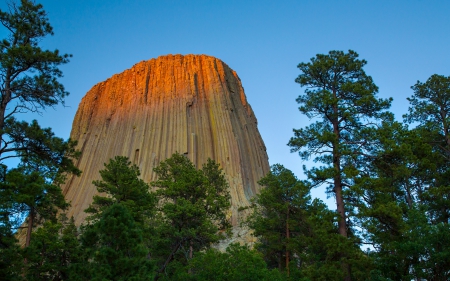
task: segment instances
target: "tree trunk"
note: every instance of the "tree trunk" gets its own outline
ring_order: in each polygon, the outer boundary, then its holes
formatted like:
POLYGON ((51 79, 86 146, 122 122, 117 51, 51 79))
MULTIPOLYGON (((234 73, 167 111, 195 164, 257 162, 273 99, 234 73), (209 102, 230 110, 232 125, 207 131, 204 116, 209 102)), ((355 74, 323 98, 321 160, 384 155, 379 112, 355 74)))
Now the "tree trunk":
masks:
POLYGON ((184 241, 184 239, 183 239, 175 246, 170 254, 162 266, 156 273, 155 278, 154 276, 154 281, 156 281, 160 278, 160 274, 164 271, 167 266, 172 260, 175 254, 178 250, 184 241))
MULTIPOLYGON (((6 108, 11 99, 10 82, 11 71, 9 68, 6 73, 6 75, 4 87, 4 92, 3 90, 1 94, 0 113, 0 141, 3 140, 3 133, 5 121, 5 118, 6 108)), ((1 157, 4 147, 0 146, 0 157, 1 157)))
MULTIPOLYGON (((340 174, 337 174, 334 179, 335 187, 334 189, 336 197, 337 209, 339 215, 339 219, 338 224, 339 234, 347 238, 347 234, 346 219, 345 213, 344 202, 342 194, 342 184, 340 176, 340 174)), ((341 262, 342 268, 345 274, 344 281, 351 281, 350 270, 350 265, 346 262, 341 262)), ((345 256, 341 253, 341 258, 345 256)), ((340 172, 340 166, 337 170, 340 172)), ((336 169, 336 164, 335 167, 336 169)))
POLYGON ((287 209, 286 224, 286 265, 287 277, 289 277, 290 273, 289 267, 290 257, 290 253, 288 249, 289 239, 290 239, 289 222, 289 205, 287 209))
POLYGON ((347 237, 346 218, 345 212, 344 203, 342 192, 342 186, 341 182, 340 177, 335 177, 334 182, 334 190, 336 198, 337 207, 337 211, 339 215, 339 219, 338 224, 339 234, 340 234, 345 237, 347 237))
POLYGON ((408 182, 406 184, 406 200, 409 208, 412 209, 413 207, 413 202, 411 194, 411 192, 408 182))
MULTIPOLYGON (((191 239, 189 249, 189 259, 190 261, 193 257, 193 243, 191 239)), ((188 270, 188 274, 192 274, 192 270, 190 267, 188 270)))
POLYGON ((191 239, 189 249, 189 259, 192 259, 193 257, 193 243, 191 239))
POLYGON ((440 111, 440 116, 442 121, 443 131, 443 132, 445 139, 446 144, 445 151, 447 159, 450 158, 450 141, 449 130, 447 122, 447 113, 448 113, 443 106, 441 106, 440 111))
MULTIPOLYGON (((334 192, 336 197, 337 211, 339 215, 338 226, 339 232, 342 236, 347 237, 346 219, 344 203, 342 192, 342 180, 340 172, 340 152, 338 148, 340 138, 340 134, 337 119, 333 123, 333 132, 336 137, 336 143, 333 144, 333 166, 335 171, 334 180, 334 192)), ((337 106, 335 109, 337 116, 337 106)))
MULTIPOLYGON (((334 181, 334 191, 336 198, 337 211, 339 215, 338 222, 338 228, 339 234, 346 238, 348 237, 347 231, 346 220, 345 208, 343 196, 342 192, 343 190, 342 180, 340 170, 340 153, 339 148, 340 140, 340 134, 338 118, 338 107, 336 103, 333 107, 333 112, 334 114, 332 122, 333 126, 333 132, 336 138, 335 143, 333 143, 333 166, 335 170, 334 181)), ((340 262, 344 273, 344 281, 351 281, 350 269, 350 265, 346 262, 340 262)), ((341 253, 341 258, 345 257, 344 253, 341 253)), ((334 97, 336 98, 336 92, 333 90, 334 97)))

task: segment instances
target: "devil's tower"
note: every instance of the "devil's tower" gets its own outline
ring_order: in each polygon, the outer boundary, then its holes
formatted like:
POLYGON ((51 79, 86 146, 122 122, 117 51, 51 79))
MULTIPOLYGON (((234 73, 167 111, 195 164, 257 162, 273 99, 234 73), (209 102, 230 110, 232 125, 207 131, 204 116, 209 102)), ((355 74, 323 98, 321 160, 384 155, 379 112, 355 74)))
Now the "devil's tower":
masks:
POLYGON ((225 174, 230 186, 232 208, 230 212, 233 225, 237 225, 240 218, 238 209, 249 205, 249 199, 260 190, 257 181, 269 171, 268 159, 265 147, 257 128, 257 121, 244 93, 240 80, 235 72, 219 59, 203 55, 169 55, 139 63, 124 72, 94 86, 81 101, 73 123, 71 138, 78 141, 78 148, 82 154, 76 165, 82 172, 82 176, 69 178, 63 189, 64 195, 71 205, 67 216, 74 216, 76 224, 80 224, 86 216, 85 212, 97 190, 91 181, 99 179, 99 170, 104 168, 103 164, 116 155, 126 156, 140 168, 142 178, 148 182, 156 179, 152 169, 175 152, 186 154, 199 168, 209 157, 219 163, 225 174))

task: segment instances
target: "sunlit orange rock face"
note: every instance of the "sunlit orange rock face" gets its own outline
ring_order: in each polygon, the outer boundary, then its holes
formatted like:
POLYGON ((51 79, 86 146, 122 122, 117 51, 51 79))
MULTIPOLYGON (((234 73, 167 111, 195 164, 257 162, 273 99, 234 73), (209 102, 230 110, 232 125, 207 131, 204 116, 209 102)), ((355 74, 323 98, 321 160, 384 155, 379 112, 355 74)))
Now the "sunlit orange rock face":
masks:
POLYGON ((219 163, 229 181, 232 206, 229 215, 236 230, 243 215, 238 209, 249 205, 249 201, 261 188, 256 182, 269 171, 268 159, 264 143, 258 131, 256 118, 247 100, 240 80, 236 73, 218 58, 202 55, 169 55, 136 64, 131 68, 96 85, 85 95, 80 104, 73 123, 71 138, 78 141, 78 148, 82 154, 76 165, 82 172, 82 176, 69 178, 63 189, 64 196, 72 203, 67 215, 74 217, 77 225, 81 224, 87 215, 83 211, 88 207, 97 191, 91 181, 99 179, 99 171, 109 159, 117 155, 126 156, 140 168, 142 178, 147 182, 156 180, 153 168, 176 152, 185 154, 199 167, 210 158, 219 163))

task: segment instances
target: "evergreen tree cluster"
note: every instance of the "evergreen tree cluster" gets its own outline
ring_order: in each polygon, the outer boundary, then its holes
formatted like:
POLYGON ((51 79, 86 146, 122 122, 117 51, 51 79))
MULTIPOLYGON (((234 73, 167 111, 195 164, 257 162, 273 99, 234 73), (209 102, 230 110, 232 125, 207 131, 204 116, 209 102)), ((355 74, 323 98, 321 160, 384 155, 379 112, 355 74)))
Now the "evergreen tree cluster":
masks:
MULTIPOLYGON (((298 96, 299 110, 315 123, 296 130, 288 145, 305 160, 312 158, 322 166, 304 169, 310 187, 324 185, 328 186, 328 194, 336 198, 336 212, 333 220, 335 234, 339 234, 341 242, 332 244, 328 251, 335 252, 341 268, 337 280, 450 280, 449 199, 449 165, 450 77, 434 74, 425 82, 418 81, 412 86, 413 94, 408 100, 410 104, 408 113, 403 116, 404 122, 396 121, 392 113, 388 111, 392 99, 380 99, 376 97, 378 89, 369 76, 362 70, 367 61, 358 59, 358 54, 351 50, 346 53, 339 51, 331 51, 327 54, 319 54, 308 62, 297 65, 301 73, 295 81, 306 88, 305 94, 298 96)), ((302 270, 302 276, 310 276, 309 269, 302 270)), ((299 255, 298 264, 307 261, 299 255)), ((302 253, 308 253, 308 247, 302 249, 302 253)), ((328 275, 325 280, 335 280, 328 275)), ((331 238, 315 238, 324 241, 331 238)), ((321 279, 316 276, 312 280, 321 279)))
POLYGON ((101 179, 93 182, 99 192, 86 212, 89 218, 78 228, 63 214, 67 206, 60 187, 68 174, 79 174, 72 160, 78 157, 74 142, 57 138, 49 128, 41 128, 37 121, 27 122, 18 120, 18 113, 36 113, 63 102, 68 94, 58 80, 62 75, 59 66, 68 62, 70 55, 40 49, 41 38, 54 33, 42 5, 26 0, 17 3, 11 2, 8 11, 0 11, 0 22, 10 35, 0 42, 0 280, 374 280, 450 280, 450 77, 434 74, 426 81, 413 84, 408 111, 400 123, 389 110, 392 99, 377 99, 378 88, 364 69, 366 62, 354 51, 331 51, 327 54, 318 54, 308 62, 298 64, 300 74, 296 80, 306 91, 297 98, 300 112, 312 121, 307 127, 296 129, 288 144, 304 160, 312 159, 320 165, 303 169, 308 179, 300 180, 281 164, 272 165, 270 172, 260 180, 261 192, 253 198, 245 224, 258 240, 254 246, 231 244, 223 253, 213 247, 231 233, 226 213, 230 206, 229 186, 218 164, 211 160, 198 169, 184 156, 176 153, 154 168, 158 180, 147 184, 140 177, 140 170, 125 157, 118 156, 108 162, 100 173, 101 179), (311 198, 310 190, 319 186, 326 186, 328 195, 336 198, 336 209, 332 210, 320 200, 311 198), (7 167, 5 159, 19 158, 17 167, 7 167), (25 234, 24 245, 18 245, 18 235, 25 234))

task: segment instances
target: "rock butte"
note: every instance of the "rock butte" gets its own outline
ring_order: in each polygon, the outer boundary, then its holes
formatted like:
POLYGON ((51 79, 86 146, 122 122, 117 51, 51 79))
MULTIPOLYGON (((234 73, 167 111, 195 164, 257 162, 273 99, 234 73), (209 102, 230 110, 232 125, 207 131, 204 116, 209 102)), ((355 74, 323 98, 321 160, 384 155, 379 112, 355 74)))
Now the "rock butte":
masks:
POLYGON ((110 159, 117 155, 126 156, 140 168, 142 179, 147 182, 155 180, 153 168, 176 152, 187 155, 196 166, 200 167, 209 157, 219 163, 229 181, 232 206, 229 215, 234 228, 235 237, 242 236, 248 243, 250 238, 239 225, 244 215, 238 209, 249 205, 250 198, 256 194, 261 187, 256 182, 270 170, 265 146, 257 128, 257 121, 251 108, 247 101, 240 79, 235 72, 219 59, 204 55, 168 55, 138 63, 131 68, 94 86, 81 101, 72 126, 71 138, 78 141, 78 148, 82 154, 76 165, 82 172, 81 177, 70 177, 63 187, 63 195, 72 204, 66 215, 74 217, 76 224, 80 225, 86 217, 84 210, 88 207, 97 191, 92 181, 100 178, 98 173, 110 159))

